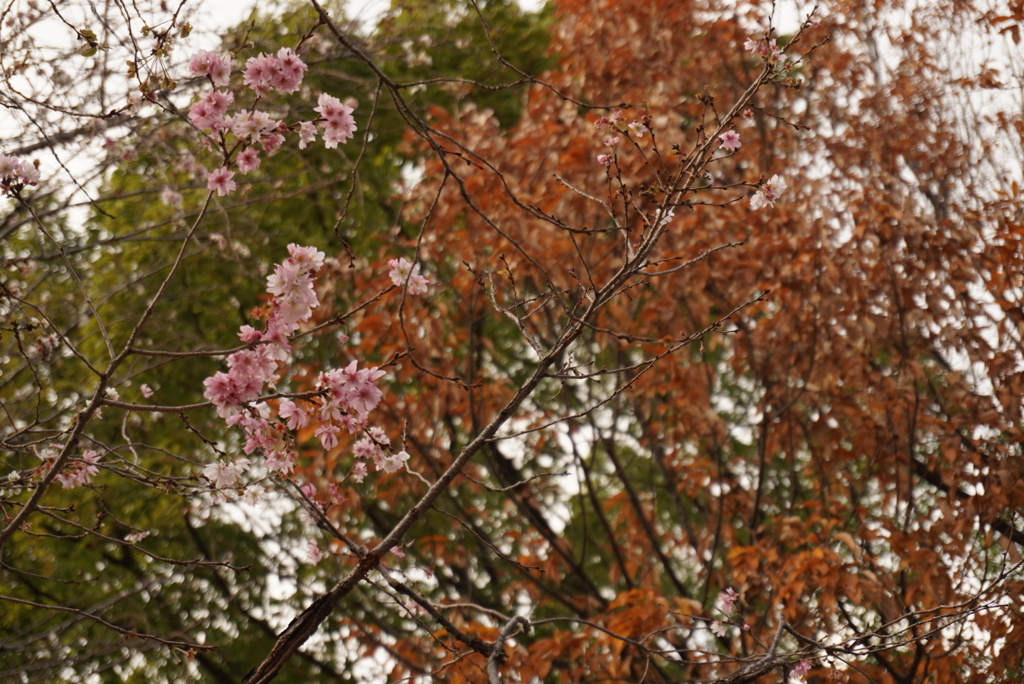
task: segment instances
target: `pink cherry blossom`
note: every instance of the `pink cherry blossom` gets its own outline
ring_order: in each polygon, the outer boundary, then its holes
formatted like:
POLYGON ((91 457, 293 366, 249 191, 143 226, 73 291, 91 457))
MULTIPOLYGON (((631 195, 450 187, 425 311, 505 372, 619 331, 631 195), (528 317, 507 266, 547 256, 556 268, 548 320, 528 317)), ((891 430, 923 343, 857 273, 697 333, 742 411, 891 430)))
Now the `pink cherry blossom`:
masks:
POLYGON ((742 145, 739 134, 734 130, 729 130, 722 133, 719 137, 721 148, 731 152, 739 149, 742 145))
POLYGON ((215 489, 221 489, 233 487, 241 475, 250 468, 250 460, 242 457, 231 463, 219 462, 207 465, 203 470, 203 474, 212 484, 215 489))
POLYGON ((248 140, 255 144, 261 141, 264 136, 269 134, 278 128, 279 122, 265 112, 259 110, 249 113, 241 113, 231 118, 230 127, 235 136, 243 140, 248 140))
MULTIPOLYGON (((236 424, 243 428, 247 438, 243 446, 244 453, 251 454, 260 449, 267 454, 288 449, 288 444, 283 438, 283 429, 279 424, 270 422, 266 414, 255 416, 248 413, 241 413, 234 417, 237 421, 236 424)), ((267 411, 269 407, 261 403, 260 407, 267 411)))
POLYGON ((325 262, 326 256, 324 252, 312 246, 301 246, 291 242, 287 247, 292 261, 307 269, 314 274, 322 268, 325 262))
POLYGON ((76 474, 73 468, 67 467, 65 470, 55 476, 55 481, 61 485, 65 489, 71 489, 77 486, 77 481, 76 474))
POLYGON ((744 42, 744 49, 754 53, 770 64, 774 64, 783 60, 783 55, 777 44, 773 42, 760 41, 756 41, 749 39, 744 42))
POLYGON ((394 473, 401 469, 410 457, 406 451, 402 450, 377 462, 378 469, 388 473, 394 473))
POLYGON ((243 325, 240 329, 238 336, 242 341, 251 344, 259 341, 262 336, 261 332, 248 325, 243 325))
POLYGON ((206 51, 199 51, 191 57, 189 64, 189 72, 196 77, 209 76, 214 86, 221 87, 228 85, 231 68, 231 61, 229 57, 206 51))
POLYGON ((350 414, 346 414, 338 421, 340 426, 349 434, 355 434, 361 431, 365 425, 365 417, 350 414))
POLYGON ((378 444, 385 446, 390 445, 390 439, 386 434, 383 429, 377 426, 373 426, 368 429, 369 437, 378 444))
POLYGON ((201 167, 193 156, 189 154, 184 154, 178 157, 174 165, 174 168, 179 171, 186 174, 195 174, 201 167))
POLYGON ((0 194, 10 195, 22 186, 28 185, 33 186, 37 185, 41 175, 35 164, 28 163, 16 157, 8 155, 0 155, 0 194))
POLYGON ((83 452, 78 472, 80 484, 86 484, 90 482, 94 475, 98 474, 98 469, 97 465, 101 457, 99 452, 94 450, 87 450, 83 452))
POLYGON ((429 282, 428 278, 417 273, 413 273, 410 277, 409 281, 408 290, 409 294, 414 295, 422 295, 427 294, 429 287, 429 282))
POLYGON ((639 139, 643 138, 647 128, 645 124, 641 121, 637 120, 628 124, 627 127, 633 137, 639 139))
POLYGON ((331 149, 353 137, 357 129, 355 120, 351 115, 354 109, 342 103, 336 98, 325 93, 321 93, 318 99, 318 106, 313 109, 320 114, 323 121, 323 134, 325 147, 331 149))
POLYGON ((218 196, 223 196, 228 194, 236 189, 236 183, 232 180, 234 173, 225 167, 220 168, 207 174, 207 186, 209 190, 217 192, 218 196))
POLYGON ((353 453, 356 458, 364 460, 377 460, 382 454, 380 447, 373 441, 367 438, 364 438, 357 441, 353 446, 353 453))
POLYGON ((257 152, 254 148, 247 148, 238 154, 237 161, 239 170, 243 173, 248 173, 259 168, 261 161, 257 152))
POLYGON ((264 53, 249 59, 246 63, 244 75, 244 83, 248 86, 258 95, 265 95, 275 90, 284 93, 292 93, 298 90, 308 66, 289 48, 281 48, 275 56, 264 53))
POLYGON ((811 668, 811 663, 806 660, 800 660, 790 671, 790 676, 794 678, 801 679, 808 674, 811 668))
POLYGON ((263 138, 261 142, 264 149, 268 154, 272 154, 284 141, 284 137, 277 133, 271 133, 263 138))
POLYGON ((770 179, 762 184, 756 193, 751 197, 750 204, 753 209, 758 209, 768 206, 774 206, 775 203, 787 188, 787 184, 784 178, 776 174, 770 179))
POLYGON ((351 475, 354 480, 359 483, 363 482, 368 472, 366 463, 362 461, 358 461, 352 466, 351 475))
POLYGON ((312 540, 308 542, 307 549, 307 558, 311 565, 317 565, 322 558, 322 552, 316 542, 312 540))
POLYGON ((376 367, 365 369, 357 369, 357 361, 352 361, 343 371, 344 384, 340 389, 344 399, 350 408, 360 415, 365 416, 376 407, 383 395, 381 391, 375 384, 386 374, 376 367))
POLYGON ((274 273, 267 279, 267 291, 276 297, 274 314, 268 327, 268 332, 278 336, 288 335, 296 328, 299 322, 307 319, 320 302, 313 287, 313 277, 323 262, 323 254, 314 250, 319 256, 315 260, 302 248, 297 248, 301 258, 293 257, 276 266, 274 273))
POLYGON ((412 295, 418 295, 427 294, 429 287, 429 280, 424 276, 420 275, 419 270, 419 266, 414 264, 408 260, 403 258, 389 260, 389 266, 391 269, 389 276, 394 284, 400 287, 408 282, 408 292, 412 295))
POLYGON ((264 464, 268 471, 273 472, 279 472, 286 475, 291 473, 294 469, 296 454, 293 449, 287 450, 280 450, 267 453, 264 464))
POLYGON ((248 59, 245 66, 243 83, 248 86, 258 95, 265 95, 272 90, 271 82, 276 70, 276 59, 268 54, 261 54, 248 59))
POLYGON ((597 159, 598 163, 606 167, 611 166, 614 160, 614 156, 610 154, 601 154, 597 155, 597 159))
POLYGON ((261 386, 271 380, 277 367, 277 361, 270 345, 262 345, 251 349, 244 349, 231 354, 227 360, 229 368, 235 376, 250 379, 258 382, 261 386))
POLYGON ((315 124, 311 122, 303 122, 299 124, 299 149, 305 149, 309 143, 315 140, 317 131, 315 124))
POLYGON ((297 430, 301 429, 307 425, 309 421, 309 416, 305 411, 290 400, 282 400, 279 406, 278 411, 281 418, 287 421, 288 428, 292 430, 297 430))
POLYGON ((190 108, 189 119, 199 129, 210 131, 217 131, 229 127, 229 122, 225 119, 229 105, 233 103, 235 97, 229 92, 211 90, 205 94, 190 108))
POLYGON ((292 93, 298 90, 304 74, 308 67, 296 54, 291 48, 282 47, 277 54, 276 74, 273 79, 273 86, 282 93, 292 93))
POLYGON ((735 604, 738 599, 738 594, 733 588, 729 587, 724 591, 720 593, 718 598, 719 610, 724 614, 728 615, 733 611, 735 604))
MULTIPOLYGON (((288 475, 293 471, 297 455, 293 435, 287 430, 297 430, 309 424, 312 416, 290 399, 282 399, 277 406, 278 420, 273 420, 274 411, 266 401, 257 401, 264 387, 275 382, 280 364, 289 358, 289 336, 310 317, 318 299, 312 283, 325 262, 325 253, 315 248, 289 244, 289 257, 277 266, 267 280, 267 292, 272 296, 266 329, 260 332, 251 326, 242 326, 238 336, 250 346, 232 353, 227 358, 228 372, 218 372, 205 380, 205 394, 228 425, 241 428, 246 438, 242 450, 248 454, 263 452, 265 470, 288 475)), ((326 450, 338 447, 341 429, 355 434, 364 428, 367 417, 383 399, 383 393, 377 385, 386 373, 377 367, 361 368, 353 359, 346 367, 321 372, 315 386, 326 394, 317 414, 320 424, 314 433, 326 450)), ((390 472, 401 467, 408 455, 385 456, 381 447, 391 442, 381 428, 371 428, 357 446, 357 455, 374 461, 378 468, 390 472)), ((225 481, 232 475, 211 467, 208 477, 225 481)), ((404 266, 411 283, 415 268, 407 261, 404 266)), ((361 480, 366 471, 364 467, 353 471, 361 480)))
POLYGON ((203 381, 207 388, 203 395, 217 407, 218 415, 225 419, 234 415, 242 404, 253 400, 257 397, 262 385, 257 379, 241 377, 235 374, 229 374, 222 372, 219 372, 203 381))
POLYGON ((166 205, 170 207, 176 207, 181 206, 183 199, 181 194, 169 188, 165 188, 161 193, 161 201, 166 205))
POLYGON ((332 149, 336 148, 339 143, 345 143, 348 139, 352 138, 356 129, 355 120, 349 117, 347 119, 329 120, 323 124, 323 136, 325 148, 332 149))
POLYGON ((318 97, 318 106, 313 109, 320 114, 322 119, 327 120, 334 118, 339 118, 346 114, 351 114, 351 108, 346 107, 338 98, 322 92, 318 97))
POLYGON ((234 101, 234 95, 230 92, 225 92, 216 90, 212 90, 204 95, 202 99, 208 103, 213 114, 218 118, 222 118, 226 115, 228 108, 234 101))
POLYGON ((151 387, 147 384, 142 384, 140 387, 140 392, 144 398, 150 398, 154 393, 151 387))
POLYGON ((267 292, 280 299, 284 299, 296 296, 305 296, 304 294, 312 285, 312 280, 307 270, 290 258, 282 263, 276 265, 273 273, 267 279, 267 292))
POLYGON ((344 415, 347 407, 340 402, 338 397, 333 397, 322 405, 317 413, 318 419, 323 422, 327 422, 340 421, 344 415))
POLYGON ((338 436, 339 428, 332 424, 323 424, 316 429, 315 434, 319 438, 324 449, 329 451, 337 446, 338 442, 338 436))

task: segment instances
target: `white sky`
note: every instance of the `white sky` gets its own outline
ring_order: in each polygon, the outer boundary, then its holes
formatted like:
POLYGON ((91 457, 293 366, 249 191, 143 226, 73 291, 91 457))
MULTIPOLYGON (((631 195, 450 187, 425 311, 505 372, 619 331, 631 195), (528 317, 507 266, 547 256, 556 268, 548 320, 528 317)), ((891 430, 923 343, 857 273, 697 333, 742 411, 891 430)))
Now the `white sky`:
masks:
MULTIPOLYGON (((257 4, 264 4, 253 0, 190 0, 189 4, 204 16, 202 27, 222 31, 235 25, 244 17, 250 13, 252 7, 257 4)), ((390 0, 351 0, 348 4, 350 13, 365 20, 370 21, 384 11, 390 6, 390 0)))
MULTIPOLYGON (((211 2, 203 0, 190 0, 191 6, 196 8, 205 15, 204 26, 218 31, 222 31, 237 24, 241 18, 247 16, 254 4, 260 4, 252 0, 215 0, 211 2)), ((348 14, 366 22, 371 22, 390 7, 392 0, 348 0, 348 14)), ((544 0, 519 0, 519 5, 531 11, 535 11, 543 4, 544 0)))

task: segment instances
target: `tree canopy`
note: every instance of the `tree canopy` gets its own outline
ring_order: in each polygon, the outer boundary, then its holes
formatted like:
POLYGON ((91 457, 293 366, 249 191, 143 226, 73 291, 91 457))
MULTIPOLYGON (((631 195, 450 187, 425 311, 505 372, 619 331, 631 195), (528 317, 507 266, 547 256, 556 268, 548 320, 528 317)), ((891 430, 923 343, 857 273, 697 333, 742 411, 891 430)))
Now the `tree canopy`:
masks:
POLYGON ((144 4, 46 8, 11 0, 0 32, 5 105, 20 130, 1 151, 3 274, 0 283, 0 511, 0 671, 10 681, 225 681, 668 682, 687 681, 1012 682, 1024 677, 1022 395, 1024 391, 1021 70, 1016 54, 1024 13, 965 2, 790 5, 648 0, 560 0, 531 12, 510 1, 397 2, 372 27, 345 19, 345 7, 298 1, 253 14, 209 52, 198 51, 187 9, 144 4), (63 51, 42 50, 42 28, 65 30, 63 51))

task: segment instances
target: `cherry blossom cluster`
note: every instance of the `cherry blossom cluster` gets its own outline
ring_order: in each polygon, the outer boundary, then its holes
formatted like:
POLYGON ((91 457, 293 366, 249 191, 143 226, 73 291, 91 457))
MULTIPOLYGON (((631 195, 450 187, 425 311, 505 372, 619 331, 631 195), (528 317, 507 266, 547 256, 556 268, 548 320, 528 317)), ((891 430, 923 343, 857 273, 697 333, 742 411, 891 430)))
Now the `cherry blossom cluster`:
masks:
POLYGON ((774 41, 756 41, 752 39, 747 39, 743 46, 745 50, 752 52, 769 64, 777 64, 785 60, 784 55, 778 46, 774 41))
POLYGON ((407 283, 408 293, 411 295, 422 295, 427 293, 429 288, 429 281, 427 277, 420 274, 419 269, 419 264, 415 265, 405 258, 399 258, 389 260, 389 266, 391 269, 389 276, 395 286, 401 287, 407 283))
POLYGON ((625 123, 623 110, 616 110, 606 117, 602 116, 593 123, 598 132, 610 127, 614 129, 611 134, 606 136, 602 142, 604 146, 613 148, 613 153, 597 154, 597 162, 604 166, 611 166, 615 159, 614 148, 620 141, 620 137, 616 133, 624 134, 634 141, 641 139, 645 136, 646 132, 651 130, 650 126, 652 120, 649 114, 644 114, 640 118, 629 123, 625 123))
POLYGON ((265 53, 247 60, 243 83, 248 86, 258 95, 265 95, 276 90, 283 93, 293 93, 299 89, 307 66, 290 48, 281 48, 275 57, 265 53))
POLYGON ((82 453, 79 461, 70 463, 54 478, 65 490, 91 483, 92 478, 99 472, 98 463, 100 459, 100 453, 94 450, 87 450, 82 453))
POLYGON ((225 489, 234 486, 243 473, 249 469, 250 465, 250 460, 246 458, 239 458, 231 463, 226 463, 218 462, 207 465, 203 470, 203 474, 211 483, 215 490, 225 489))
MULTIPOLYGON (((224 165, 206 173, 207 187, 222 197, 236 190, 235 173, 230 167, 233 163, 241 173, 249 173, 260 167, 261 153, 270 155, 284 143, 286 134, 298 132, 300 150, 316 139, 319 127, 326 147, 332 149, 352 138, 357 130, 352 107, 327 94, 319 94, 316 120, 288 124, 253 106, 234 114, 229 113, 235 101, 233 93, 216 89, 229 85, 232 66, 231 58, 202 50, 195 54, 189 62, 189 71, 193 76, 209 78, 214 88, 202 94, 189 110, 189 120, 198 129, 210 134, 224 152, 224 165)), ((300 88, 307 65, 289 48, 282 48, 275 56, 264 53, 248 59, 242 80, 259 99, 275 92, 291 94, 300 88)))
POLYGON ((790 677, 794 679, 801 680, 810 672, 811 664, 808 660, 800 660, 790 671, 790 677))
MULTIPOLYGON (((717 609, 727 620, 709 620, 709 630, 718 637, 726 637, 730 624, 740 625, 740 617, 737 613, 736 607, 740 596, 733 587, 728 587, 718 595, 717 609)), ((806 660, 800 660, 789 672, 790 676, 795 679, 800 680, 810 671, 810 662, 806 660)), ((740 628, 744 631, 749 631, 751 626, 747 623, 743 623, 740 628)))
POLYGON ((718 598, 718 607, 721 613, 728 615, 732 613, 739 597, 737 592, 732 587, 728 587, 725 591, 721 592, 718 598))
POLYGON ((293 244, 288 246, 289 258, 278 265, 267 279, 267 292, 273 296, 265 330, 261 332, 250 326, 243 326, 239 334, 241 340, 253 346, 233 353, 227 357, 228 373, 220 372, 205 380, 206 396, 217 408, 217 415, 226 420, 238 423, 244 413, 241 408, 258 397, 264 386, 273 380, 280 362, 288 358, 291 347, 289 338, 312 313, 313 308, 319 303, 313 285, 316 272, 324 266, 324 253, 312 247, 302 247, 293 244))
POLYGON ((43 336, 37 339, 29 349, 28 354, 29 358, 38 358, 44 361, 49 361, 60 347, 62 343, 60 337, 54 333, 43 336))
POLYGON ((37 185, 41 174, 34 164, 28 163, 16 157, 7 155, 0 155, 0 194, 7 196, 14 196, 16 192, 26 185, 31 186, 37 185))
MULTIPOLYGON (((717 607, 720 613, 728 617, 734 612, 736 603, 739 597, 737 591, 730 587, 719 594, 717 607)), ((720 620, 715 620, 711 622, 710 629, 712 633, 720 637, 724 637, 727 633, 727 627, 726 623, 720 620)))
MULTIPOLYGON (((271 421, 271 407, 265 402, 256 402, 264 388, 275 381, 279 364, 289 358, 291 348, 289 338, 310 316, 319 302, 313 285, 316 274, 323 266, 325 254, 317 249, 290 244, 288 248, 291 257, 276 266, 274 273, 268 277, 267 291, 273 296, 265 330, 260 331, 248 325, 242 326, 238 337, 251 346, 231 354, 227 360, 229 371, 217 373, 203 381, 206 388, 204 395, 217 409, 217 413, 231 426, 240 426, 248 438, 243 449, 247 455, 261 449, 266 457, 265 464, 269 471, 291 472, 295 456, 294 441, 281 423, 271 421)), ((232 484, 249 465, 248 459, 241 459, 232 464, 209 467, 203 473, 220 487, 232 484)))
MULTIPOLYGON (((227 358, 228 371, 216 373, 204 381, 205 395, 228 425, 241 428, 246 438, 243 450, 247 456, 261 451, 266 470, 287 475, 292 472, 297 454, 293 432, 316 424, 314 432, 324 449, 331 450, 339 445, 339 434, 361 435, 352 448, 356 459, 350 475, 360 483, 368 472, 367 463, 372 462, 377 471, 392 473, 402 468, 410 456, 403 450, 395 452, 388 437, 380 427, 368 426, 368 418, 384 396, 378 384, 386 374, 377 367, 363 368, 354 360, 344 367, 320 372, 314 390, 307 396, 281 399, 276 408, 276 420, 271 403, 258 400, 265 387, 275 384, 281 363, 290 358, 292 334, 308 319, 319 302, 314 286, 316 276, 324 264, 325 254, 314 248, 289 244, 289 259, 277 265, 267 280, 267 292, 272 295, 265 328, 262 332, 248 325, 241 326, 239 337, 248 347, 233 353, 227 358)), ((214 463, 205 467, 203 473, 216 489, 232 488, 253 463, 247 457, 228 463, 214 463)), ((427 282, 406 259, 392 260, 392 266, 402 265, 402 283, 408 278, 409 288, 425 291, 427 282)))
POLYGON ((352 115, 353 108, 343 104, 335 97, 322 93, 318 99, 318 107, 313 109, 320 114, 323 120, 323 134, 325 147, 329 149, 335 148, 339 142, 343 143, 352 138, 356 130, 356 125, 352 115))
MULTIPOLYGON (((615 148, 620 142, 620 134, 624 134, 634 141, 643 138, 645 132, 651 130, 651 117, 645 114, 639 119, 626 124, 623 110, 616 110, 606 117, 602 116, 593 123, 598 132, 610 128, 614 129, 603 138, 602 144, 606 147, 611 148, 610 152, 598 154, 596 158, 599 165, 609 167, 616 162, 615 148)), ((750 199, 750 208, 759 209, 774 205, 787 188, 786 180, 778 175, 773 175, 770 179, 761 183, 754 195, 750 199)), ((739 132, 731 128, 721 133, 718 137, 719 147, 728 152, 734 152, 743 147, 739 132)), ((767 43, 757 43, 747 40, 747 49, 753 49, 767 59, 776 62, 783 57, 776 46, 772 46, 775 52, 768 50, 767 43)), ((742 112, 744 117, 752 116, 751 110, 747 109, 742 112)), ((392 276, 396 284, 400 282, 392 276)), ((395 268, 393 260, 391 268, 395 268)))
POLYGON ((227 56, 207 51, 199 51, 192 56, 189 65, 189 72, 196 77, 203 77, 208 76, 216 87, 222 87, 229 84, 231 69, 231 59, 227 56))
POLYGON ((758 190, 750 199, 750 206, 754 209, 759 209, 768 206, 774 206, 775 203, 787 188, 787 184, 784 178, 776 174, 762 184, 758 190))

